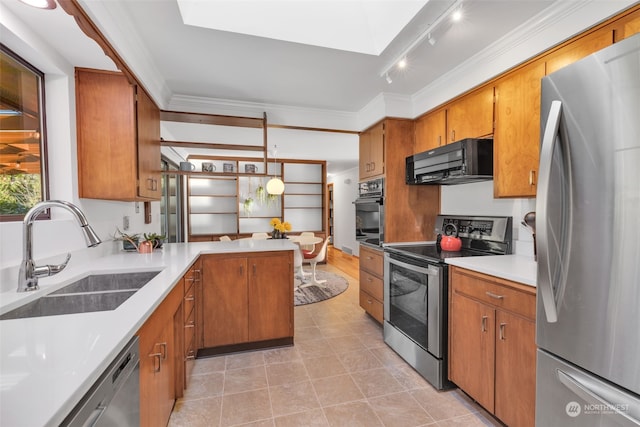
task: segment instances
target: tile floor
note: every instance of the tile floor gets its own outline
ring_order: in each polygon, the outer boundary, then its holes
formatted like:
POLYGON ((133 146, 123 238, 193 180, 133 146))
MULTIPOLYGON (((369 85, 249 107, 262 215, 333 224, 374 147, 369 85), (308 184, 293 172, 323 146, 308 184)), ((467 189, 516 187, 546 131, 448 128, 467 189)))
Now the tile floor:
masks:
MULTIPOLYGON (((381 326, 365 314, 358 304, 358 281, 350 277, 347 292, 327 301, 295 308, 295 346, 243 353, 196 360, 189 386, 183 398, 177 401, 169 423, 169 427, 252 426, 302 427, 321 426, 369 427, 376 426, 399 427, 424 426, 501 426, 498 422, 459 390, 438 392, 383 343, 381 326)), ((347 276, 330 265, 319 267, 347 276)))

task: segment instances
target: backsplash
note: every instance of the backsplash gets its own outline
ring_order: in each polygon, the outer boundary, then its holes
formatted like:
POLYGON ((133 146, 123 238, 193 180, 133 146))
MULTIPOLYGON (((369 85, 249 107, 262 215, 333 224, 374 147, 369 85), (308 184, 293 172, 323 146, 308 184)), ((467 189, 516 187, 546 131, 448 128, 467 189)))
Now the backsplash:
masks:
POLYGON ((490 215, 513 216, 513 236, 514 248, 513 253, 520 255, 533 257, 533 239, 531 233, 520 224, 526 213, 535 210, 535 199, 516 198, 512 199, 494 199, 493 194, 493 180, 481 182, 441 187, 441 213, 452 215, 490 215))

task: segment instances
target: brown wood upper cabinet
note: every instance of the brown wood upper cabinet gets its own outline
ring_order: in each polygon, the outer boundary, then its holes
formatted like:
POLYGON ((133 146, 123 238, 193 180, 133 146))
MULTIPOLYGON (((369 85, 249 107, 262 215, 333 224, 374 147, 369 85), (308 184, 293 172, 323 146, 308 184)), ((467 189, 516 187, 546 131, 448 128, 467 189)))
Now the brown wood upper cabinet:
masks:
POLYGON ((382 176, 385 172, 385 158, 384 154, 385 150, 384 135, 384 122, 381 122, 368 129, 360 134, 359 153, 359 178, 362 180, 382 176))
POLYGON ((79 197, 84 198, 130 201, 159 200, 161 196, 160 179, 160 110, 141 87, 130 85, 123 73, 107 71, 86 69, 76 69, 77 144, 78 152, 79 197))
POLYGON ((535 197, 539 158, 540 120, 540 100, 541 80, 545 72, 545 61, 537 61, 506 75, 495 83, 496 100, 495 105, 494 158, 494 197, 535 197))
POLYGON ((419 153, 436 148, 447 143, 446 132, 446 108, 442 108, 424 115, 416 120, 415 135, 415 144, 414 153, 419 153))
POLYGON ((471 92, 447 105, 447 143, 453 142, 467 138, 476 138, 493 135, 493 115, 494 93, 493 86, 485 86, 473 92, 471 92))

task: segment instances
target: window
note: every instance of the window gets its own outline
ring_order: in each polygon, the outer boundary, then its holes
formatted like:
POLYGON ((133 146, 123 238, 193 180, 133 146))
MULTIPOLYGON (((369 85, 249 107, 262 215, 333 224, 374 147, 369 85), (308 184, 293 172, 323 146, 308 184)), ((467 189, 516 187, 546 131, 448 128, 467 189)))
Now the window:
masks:
POLYGON ((44 105, 43 74, 0 43, 0 221, 17 221, 22 219, 28 210, 41 200, 48 199, 46 167, 46 145, 44 127, 44 105))

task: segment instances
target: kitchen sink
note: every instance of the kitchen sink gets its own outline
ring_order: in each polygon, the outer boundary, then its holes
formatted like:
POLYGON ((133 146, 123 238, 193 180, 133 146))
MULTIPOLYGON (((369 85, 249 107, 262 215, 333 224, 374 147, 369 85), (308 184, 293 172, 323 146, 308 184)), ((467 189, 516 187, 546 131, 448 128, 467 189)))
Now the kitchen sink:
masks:
POLYGON ((153 272, 91 275, 70 284, 61 289, 8 312, 0 316, 0 320, 59 315, 90 312, 114 310, 160 272, 153 272))
POLYGON ((159 273, 157 270, 150 272, 126 273, 91 275, 70 284, 57 291, 50 294, 47 296, 75 293, 82 293, 108 291, 137 290, 143 286, 159 273))

